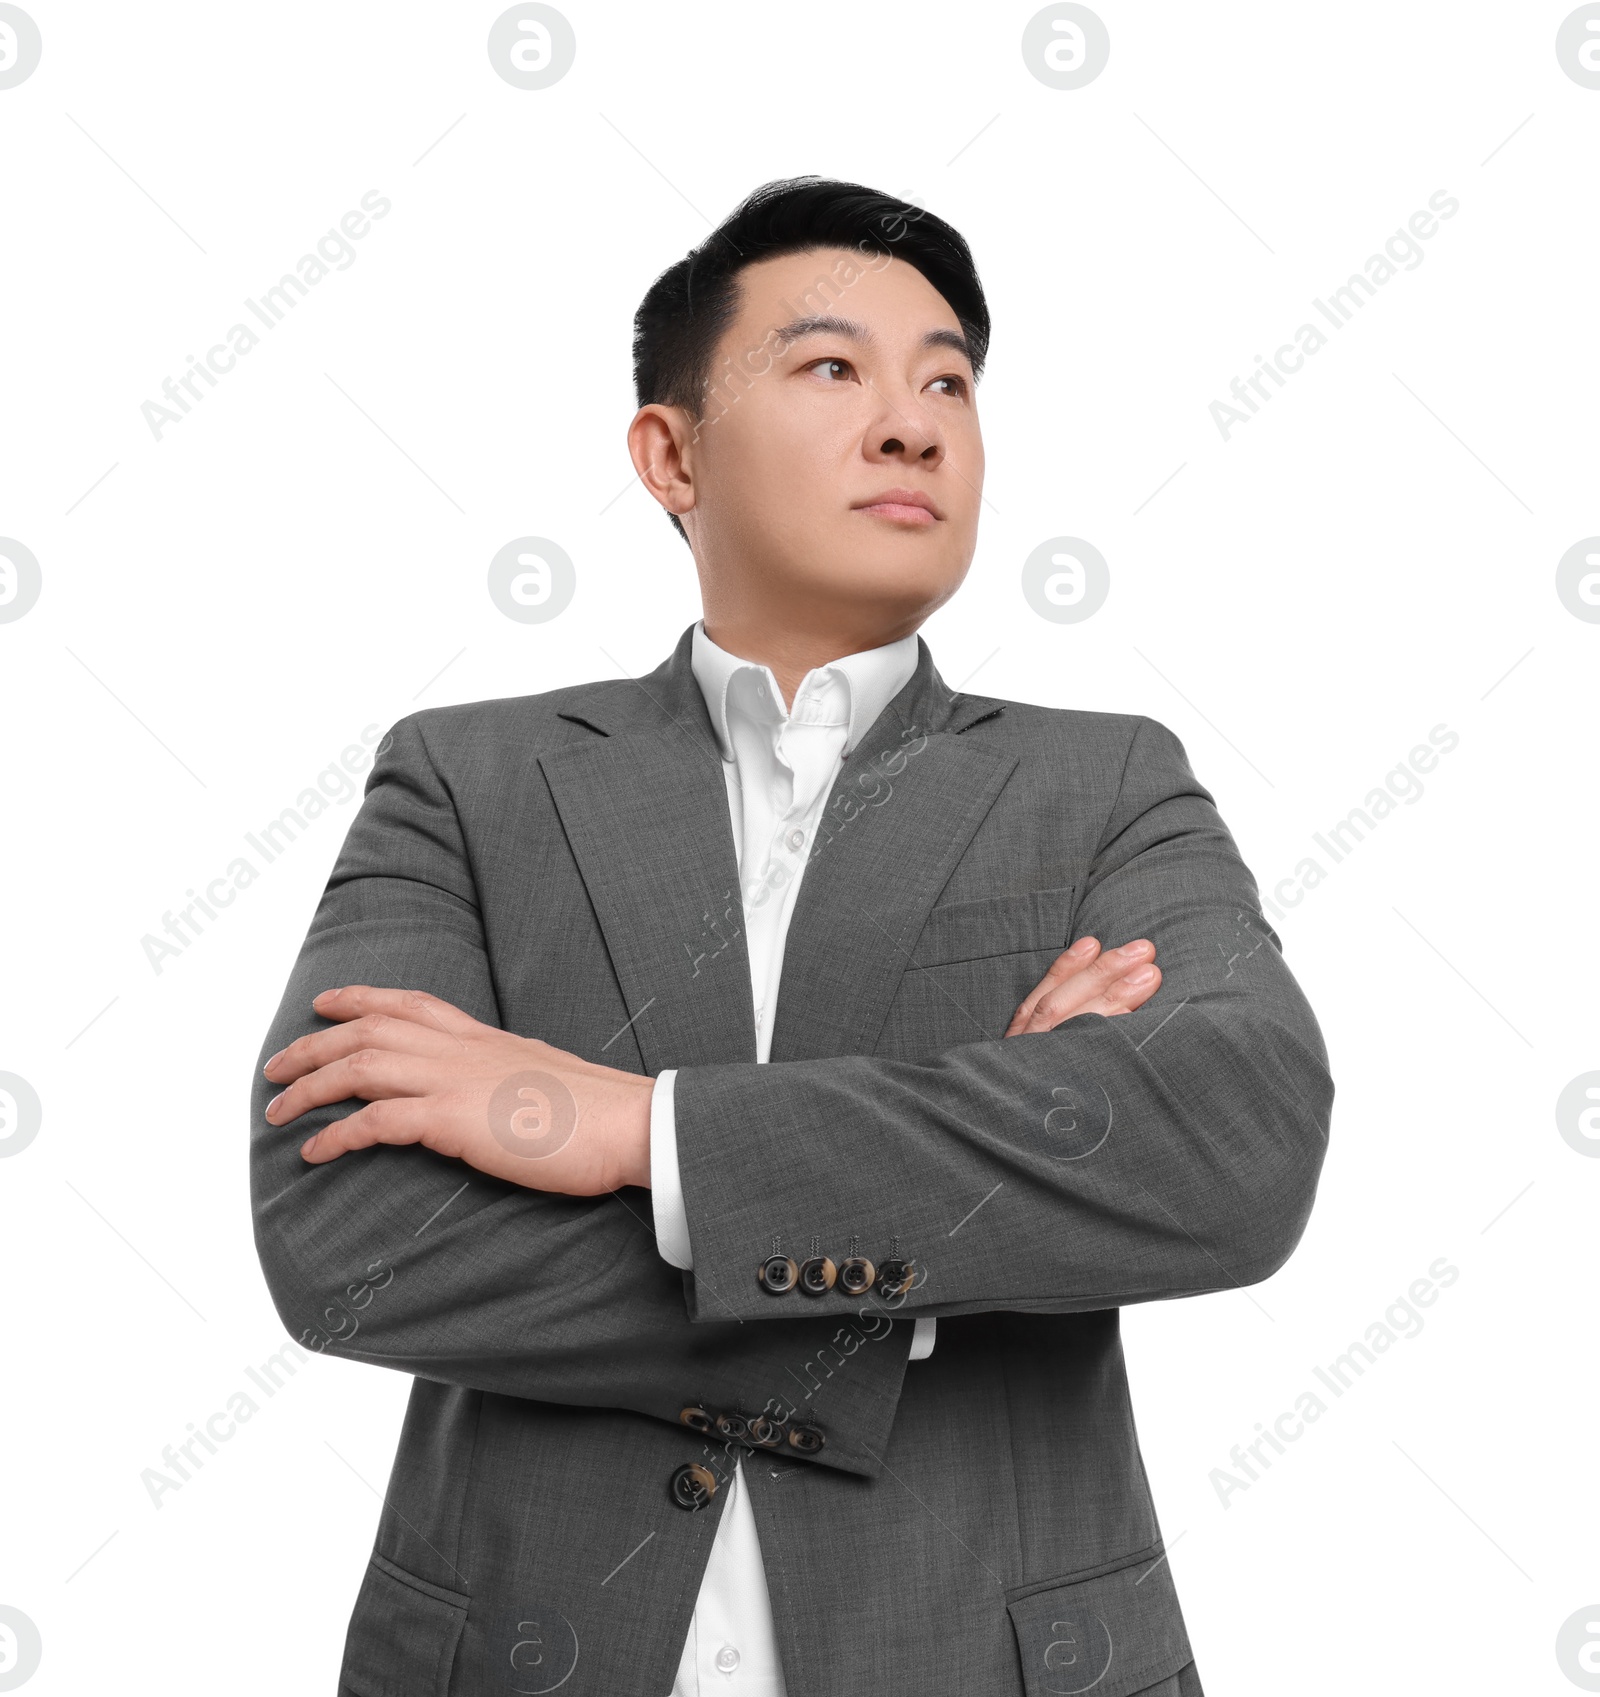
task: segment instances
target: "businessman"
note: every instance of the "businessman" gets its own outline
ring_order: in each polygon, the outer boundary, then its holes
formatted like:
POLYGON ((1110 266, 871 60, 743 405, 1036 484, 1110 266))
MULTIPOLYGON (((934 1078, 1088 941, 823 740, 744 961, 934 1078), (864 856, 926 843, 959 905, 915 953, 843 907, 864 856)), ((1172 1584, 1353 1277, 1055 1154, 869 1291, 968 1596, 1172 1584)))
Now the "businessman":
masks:
POLYGON ((399 1451, 347 1637, 340 1692, 367 1697, 557 1691, 645 1697, 885 1697, 885 1693, 1201 1697, 1201 1686, 1141 1458, 1118 1335, 1121 1305, 1246 1287, 1281 1267, 1304 1231, 1326 1146, 1333 1091, 1319 1029, 1260 910, 1256 885, 1176 736, 1148 717, 1042 708, 947 688, 917 627, 958 590, 974 555, 984 465, 976 399, 990 319, 969 247, 943 220, 859 185, 806 178, 766 185, 649 288, 635 320, 634 467, 693 552, 704 613, 651 674, 409 715, 387 736, 262 1053, 251 1144, 256 1240, 277 1311, 302 1345, 414 1375, 399 1451))

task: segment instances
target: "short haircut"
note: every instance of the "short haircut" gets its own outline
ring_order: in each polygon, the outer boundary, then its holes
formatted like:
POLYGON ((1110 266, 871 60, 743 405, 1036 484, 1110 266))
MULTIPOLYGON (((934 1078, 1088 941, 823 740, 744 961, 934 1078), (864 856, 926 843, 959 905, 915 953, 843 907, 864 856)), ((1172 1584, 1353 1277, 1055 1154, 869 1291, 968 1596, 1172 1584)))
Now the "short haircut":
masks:
MULTIPOLYGON (((756 189, 699 245, 655 279, 635 314, 633 349, 637 404, 675 404, 700 421, 716 347, 738 310, 738 275, 748 265, 781 255, 832 248, 900 258, 920 272, 950 306, 963 330, 975 378, 981 375, 989 341, 991 319, 969 244, 949 223, 904 200, 855 183, 805 176, 772 181, 756 189)), ((688 540, 677 515, 669 515, 675 528, 688 540)))

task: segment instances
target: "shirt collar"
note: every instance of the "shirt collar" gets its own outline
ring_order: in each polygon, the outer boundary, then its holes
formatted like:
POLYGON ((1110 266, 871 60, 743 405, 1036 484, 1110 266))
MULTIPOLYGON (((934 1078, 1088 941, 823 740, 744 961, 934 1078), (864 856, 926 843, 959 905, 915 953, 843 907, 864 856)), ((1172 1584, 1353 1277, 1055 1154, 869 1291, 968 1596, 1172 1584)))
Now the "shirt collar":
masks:
MULTIPOLYGON (((838 722, 835 713, 847 698, 848 728, 844 752, 849 753, 916 671, 919 642, 914 632, 885 646, 847 655, 805 674, 794 696, 797 721, 809 717, 812 722, 838 722)), ((691 666, 706 702, 723 760, 735 758, 728 714, 750 713, 749 691, 738 690, 730 703, 729 686, 738 674, 748 672, 767 684, 767 722, 778 728, 788 721, 777 682, 769 667, 727 653, 706 634, 702 619, 693 628, 691 666)))

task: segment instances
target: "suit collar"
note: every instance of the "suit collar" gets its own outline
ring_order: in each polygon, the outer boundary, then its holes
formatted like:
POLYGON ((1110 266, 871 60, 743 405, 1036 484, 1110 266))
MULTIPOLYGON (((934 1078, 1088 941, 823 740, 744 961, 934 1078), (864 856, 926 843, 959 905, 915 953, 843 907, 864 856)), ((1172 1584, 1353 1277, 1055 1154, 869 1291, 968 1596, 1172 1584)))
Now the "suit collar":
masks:
MULTIPOLYGON (((720 759, 718 738, 693 667, 694 623, 683 630, 671 655, 652 671, 638 678, 595 683, 572 690, 569 704, 557 709, 558 716, 610 737, 641 730, 678 729, 720 759)), ((916 663, 911 675, 878 716, 893 711, 898 729, 915 724, 928 731, 957 734, 1004 711, 1004 701, 951 691, 936 670, 927 642, 918 634, 916 641, 916 663)), ((870 736, 875 720, 850 744, 853 748, 870 736)))
POLYGON ((798 685, 789 714, 785 715, 778 683, 769 666, 730 654, 708 635, 701 620, 692 628, 691 665, 702 691, 724 761, 735 758, 729 722, 730 700, 738 713, 739 697, 729 691, 737 676, 750 671, 766 686, 766 718, 778 732, 786 717, 797 723, 840 722, 841 708, 847 725, 845 751, 851 751, 915 671, 919 655, 914 635, 868 650, 856 652, 810 670, 798 685))
MULTIPOLYGON (((670 1067, 756 1060, 753 1005, 737 864, 720 753, 706 703, 692 671, 692 625, 666 662, 642 678, 584 686, 558 712, 598 733, 538 758, 607 945, 628 1012, 627 1037, 650 1075, 670 1067)), ((919 636, 916 668, 846 760, 828 800, 789 927, 771 1060, 871 1052, 925 918, 1018 762, 1016 755, 986 739, 963 739, 960 732, 1003 711, 1004 703, 949 691, 919 636)), ((597 1043, 592 1059, 623 1065, 618 1032, 597 1043)))

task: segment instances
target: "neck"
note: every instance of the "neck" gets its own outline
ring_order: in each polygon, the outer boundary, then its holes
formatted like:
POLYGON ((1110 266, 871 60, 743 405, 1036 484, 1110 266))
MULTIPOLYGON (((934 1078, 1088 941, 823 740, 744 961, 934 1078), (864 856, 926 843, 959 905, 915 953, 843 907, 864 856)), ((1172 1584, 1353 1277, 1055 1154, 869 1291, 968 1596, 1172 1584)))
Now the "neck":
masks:
POLYGON ((889 627, 849 622, 816 627, 779 626, 768 620, 719 616, 707 609, 702 620, 707 636, 728 654, 769 667, 781 690, 786 710, 792 707, 797 688, 808 672, 848 655, 887 645, 915 631, 922 620, 910 616, 889 627))

